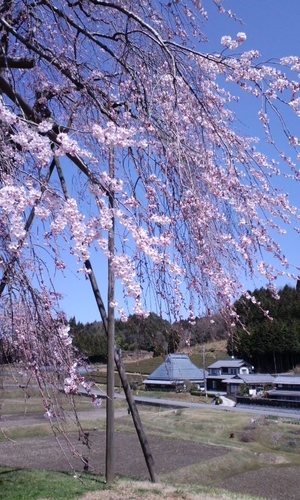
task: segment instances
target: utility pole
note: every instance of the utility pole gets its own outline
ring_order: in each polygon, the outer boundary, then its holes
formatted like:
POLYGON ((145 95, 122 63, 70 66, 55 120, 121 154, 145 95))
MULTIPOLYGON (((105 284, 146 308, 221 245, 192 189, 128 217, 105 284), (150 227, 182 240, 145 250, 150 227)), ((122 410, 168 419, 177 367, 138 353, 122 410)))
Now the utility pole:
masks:
POLYGON ((203 354, 203 371, 204 383, 205 397, 207 402, 207 390, 206 373, 205 375, 206 369, 206 361, 205 357, 206 357, 205 345, 203 345, 202 356, 203 354))
MULTIPOLYGON (((119 348, 117 350, 118 355, 121 360, 122 357, 122 350, 123 349, 119 348)), ((119 394, 121 394, 121 378, 119 375, 119 394)))
MULTIPOLYGON (((108 250, 109 254, 108 263, 108 302, 107 306, 108 314, 108 344, 107 367, 107 393, 106 416, 106 480, 107 484, 112 484, 114 480, 114 461, 115 441, 114 393, 114 367, 115 345, 115 326, 114 309, 115 287, 115 278, 112 264, 115 248, 115 237, 114 216, 113 212, 114 206, 114 196, 113 187, 109 191, 108 199, 109 207, 111 211, 111 225, 108 236, 108 250)), ((109 175, 112 180, 114 177, 114 155, 113 146, 110 146, 109 157, 109 175)))

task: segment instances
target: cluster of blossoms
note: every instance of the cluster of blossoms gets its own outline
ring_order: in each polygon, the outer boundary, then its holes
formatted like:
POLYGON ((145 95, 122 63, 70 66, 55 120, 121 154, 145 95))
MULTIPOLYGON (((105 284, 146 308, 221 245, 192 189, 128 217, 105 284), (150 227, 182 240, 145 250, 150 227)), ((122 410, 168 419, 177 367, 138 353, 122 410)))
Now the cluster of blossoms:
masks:
POLYGON ((76 365, 72 367, 71 368, 69 372, 69 376, 65 378, 64 383, 64 392, 67 394, 71 394, 75 395, 78 394, 78 388, 79 382, 77 373, 76 369, 76 365))
POLYGON ((65 202, 54 220, 51 224, 51 229, 54 234, 61 234, 66 226, 70 230, 75 243, 71 251, 77 257, 79 262, 87 260, 89 258, 88 243, 87 228, 84 221, 85 219, 84 215, 79 212, 76 200, 69 198, 65 202))
MULTIPOLYGON (((106 128, 102 128, 100 125, 96 124, 93 125, 92 132, 95 137, 100 143, 115 146, 113 147, 127 148, 131 146, 136 146, 137 142, 135 136, 137 132, 134 127, 117 127, 115 123, 110 121, 106 123, 106 128)), ((146 142, 139 142, 139 146, 145 145, 146 147, 146 142)))
POLYGON ((63 343, 63 344, 67 346, 72 344, 72 340, 69 334, 70 329, 69 325, 61 325, 60 327, 59 325, 58 332, 59 336, 61 339, 63 343))
POLYGON ((99 398, 92 390, 95 385, 94 381, 87 382, 83 376, 79 375, 78 370, 78 366, 76 362, 70 367, 68 375, 64 380, 64 390, 65 394, 70 395, 77 395, 79 392, 79 388, 84 389, 87 395, 90 396, 92 405, 96 408, 102 406, 102 398, 99 398))
POLYGON ((247 38, 246 34, 242 32, 238 32, 236 36, 236 39, 234 40, 229 36, 227 35, 222 37, 221 40, 221 44, 228 48, 232 50, 237 49, 247 38))

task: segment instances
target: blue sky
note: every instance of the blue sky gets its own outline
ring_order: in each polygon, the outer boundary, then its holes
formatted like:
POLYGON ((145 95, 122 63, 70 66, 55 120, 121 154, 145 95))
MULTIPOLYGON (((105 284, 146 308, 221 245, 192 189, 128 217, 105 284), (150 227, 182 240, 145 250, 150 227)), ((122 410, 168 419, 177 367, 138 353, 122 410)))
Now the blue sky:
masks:
MULTIPOLYGON (((300 3, 296 0, 242 0, 224 0, 224 7, 231 10, 241 20, 243 25, 225 15, 214 15, 215 10, 211 2, 205 2, 210 19, 204 29, 210 41, 207 45, 208 50, 219 52, 220 48, 219 41, 223 35, 229 35, 234 39, 238 31, 246 32, 247 39, 239 49, 244 51, 255 49, 261 53, 261 61, 266 63, 270 60, 277 60, 282 57, 290 55, 300 55, 300 32, 299 28, 300 16, 300 3)), ((262 137, 256 114, 255 103, 249 99, 247 108, 247 100, 236 105, 235 111, 241 121, 241 131, 248 135, 262 137)), ((296 266, 300 264, 299 252, 300 236, 287 227, 288 234, 282 237, 276 237, 289 261, 296 266)), ((289 194, 290 202, 296 206, 300 205, 300 184, 280 177, 280 181, 275 181, 277 186, 289 194)), ((283 113, 287 116, 295 135, 299 136, 299 118, 285 106, 283 113)), ((287 150, 287 138, 283 136, 279 123, 277 129, 273 129, 279 147, 287 150)), ((255 282, 249 281, 248 285, 250 290, 265 285, 262 281, 255 280, 255 282)), ((272 157, 275 152, 266 146, 257 146, 272 157)), ((289 282, 286 278, 281 278, 276 285, 280 287, 289 282)), ((288 283, 294 286, 294 280, 288 283)), ((295 73, 292 78, 298 78, 295 73)), ((279 168, 284 169, 282 163, 279 168)), ((290 270, 297 274, 295 269, 290 270)), ((230 89, 234 94, 234 89, 230 89)))
POLYGON ((225 15, 214 15, 215 8, 211 1, 205 0, 204 5, 208 12, 210 18, 204 30, 212 42, 212 47, 215 47, 222 35, 227 34, 233 37, 239 31, 244 31, 247 35, 247 41, 242 45, 243 50, 258 49, 266 59, 273 57, 276 58, 288 55, 297 55, 299 51, 300 34, 299 30, 300 12, 300 2, 294 0, 225 0, 223 5, 226 9, 231 11, 236 14, 238 18, 242 19, 244 24, 237 23, 234 19, 230 19, 225 15))
MULTIPOLYGON (((247 34, 247 41, 242 45, 241 50, 258 49, 262 55, 262 60, 266 61, 271 58, 278 58, 289 55, 300 55, 300 0, 225 0, 224 5, 227 9, 231 9, 237 16, 243 20, 243 25, 224 15, 218 14, 211 0, 207 0, 203 2, 209 14, 210 18, 208 22, 203 24, 203 31, 211 41, 200 48, 204 52, 214 51, 218 52, 222 50, 220 40, 222 35, 230 35, 233 39, 240 30, 247 34)), ((55 277, 56 284, 64 296, 61 306, 65 310, 69 317, 75 316, 78 321, 86 322, 100 319, 89 282, 84 276, 78 274, 74 271, 66 271, 66 278, 55 277)), ((300 238, 293 233, 279 240, 285 254, 291 262, 300 264, 299 254, 300 238)), ((97 277, 99 285, 105 298, 107 279, 106 264, 99 254, 92 254, 92 261, 97 277)), ((252 109, 244 109, 241 118, 245 133, 249 135, 257 135, 257 118, 252 116, 252 109)), ((292 203, 300 205, 300 186, 295 183, 285 183, 280 187, 289 192, 292 203)), ((249 282, 248 286, 251 290, 256 286, 263 286, 263 283, 257 282, 253 284, 249 282)), ((120 298, 121 289, 117 288, 117 298, 120 298)), ((279 285, 283 285, 288 281, 284 279, 279 285)), ((299 129, 298 119, 294 123, 299 129)))

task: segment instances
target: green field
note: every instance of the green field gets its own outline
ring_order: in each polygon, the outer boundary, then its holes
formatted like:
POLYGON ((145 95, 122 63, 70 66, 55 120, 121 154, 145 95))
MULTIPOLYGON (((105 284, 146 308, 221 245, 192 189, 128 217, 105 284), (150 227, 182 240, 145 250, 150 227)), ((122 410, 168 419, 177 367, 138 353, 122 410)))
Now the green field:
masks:
POLYGON ((105 485, 104 478, 94 477, 82 474, 81 478, 74 478, 72 473, 67 474, 63 473, 20 469, 0 467, 0 500, 37 500, 41 499, 56 500, 70 500, 79 498, 88 492, 105 489, 105 485))

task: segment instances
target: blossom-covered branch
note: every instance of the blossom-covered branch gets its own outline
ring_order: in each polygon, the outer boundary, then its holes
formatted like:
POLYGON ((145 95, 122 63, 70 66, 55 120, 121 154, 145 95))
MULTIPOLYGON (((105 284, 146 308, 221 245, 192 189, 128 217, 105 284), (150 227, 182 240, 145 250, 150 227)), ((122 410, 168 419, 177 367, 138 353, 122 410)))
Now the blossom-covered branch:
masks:
MULTIPOLYGON (((78 383, 74 358, 66 331, 67 318, 59 309, 59 290, 55 291, 46 262, 51 256, 57 273, 63 273, 73 257, 77 272, 89 273, 85 263, 94 247, 108 260, 107 236, 115 219, 116 246, 112 262, 115 277, 121 282, 130 311, 147 315, 150 299, 159 312, 177 319, 188 313, 190 321, 205 311, 209 314, 215 309, 229 316, 233 325, 238 319, 232 306, 234 299, 244 293, 242 274, 262 276, 275 296, 277 276, 298 277, 298 269, 292 267, 281 250, 276 237, 290 227, 299 232, 300 211, 277 186, 281 176, 295 183, 300 180, 299 157, 300 140, 291 118, 300 115, 299 75, 300 57, 288 56, 276 62, 265 63, 255 49, 236 55, 242 48, 247 35, 238 28, 236 38, 223 34, 218 52, 207 54, 202 27, 207 15, 199 0, 189 0, 177 2, 116 0, 109 2, 81 0, 74 2, 40 0, 36 4, 21 0, 0 11, 0 27, 2 31, 0 62, 0 156, 2 168, 0 174, 0 269, 2 273, 2 299, 10 303, 11 320, 5 338, 16 339, 27 362, 44 364, 43 351, 39 337, 43 300, 47 304, 46 323, 50 332, 40 337, 54 344, 58 357, 60 345, 71 394, 78 383), (253 102, 253 112, 262 131, 262 139, 242 134, 234 110, 244 98, 253 102), (66 166, 68 180, 74 188, 67 198, 56 176, 47 176, 49 164, 59 158, 66 166), (12 314, 22 303, 33 321, 27 337, 15 332, 16 321, 24 329, 25 321, 21 314, 12 314), (109 175, 108 160, 111 146, 114 150, 114 176, 109 175), (286 148, 274 140, 280 127, 286 148), (274 258, 271 265, 265 257, 266 252, 274 258), (33 61, 27 65, 17 65, 17 61, 33 61), (108 197, 114 197, 114 206, 109 206, 108 197), (34 211, 34 223, 26 224, 34 211), (28 298, 28 284, 32 281, 33 285, 28 298)), ((127 313, 118 299, 112 305, 124 320, 127 313)), ((224 11, 221 1, 216 1, 216 15, 224 11)))

